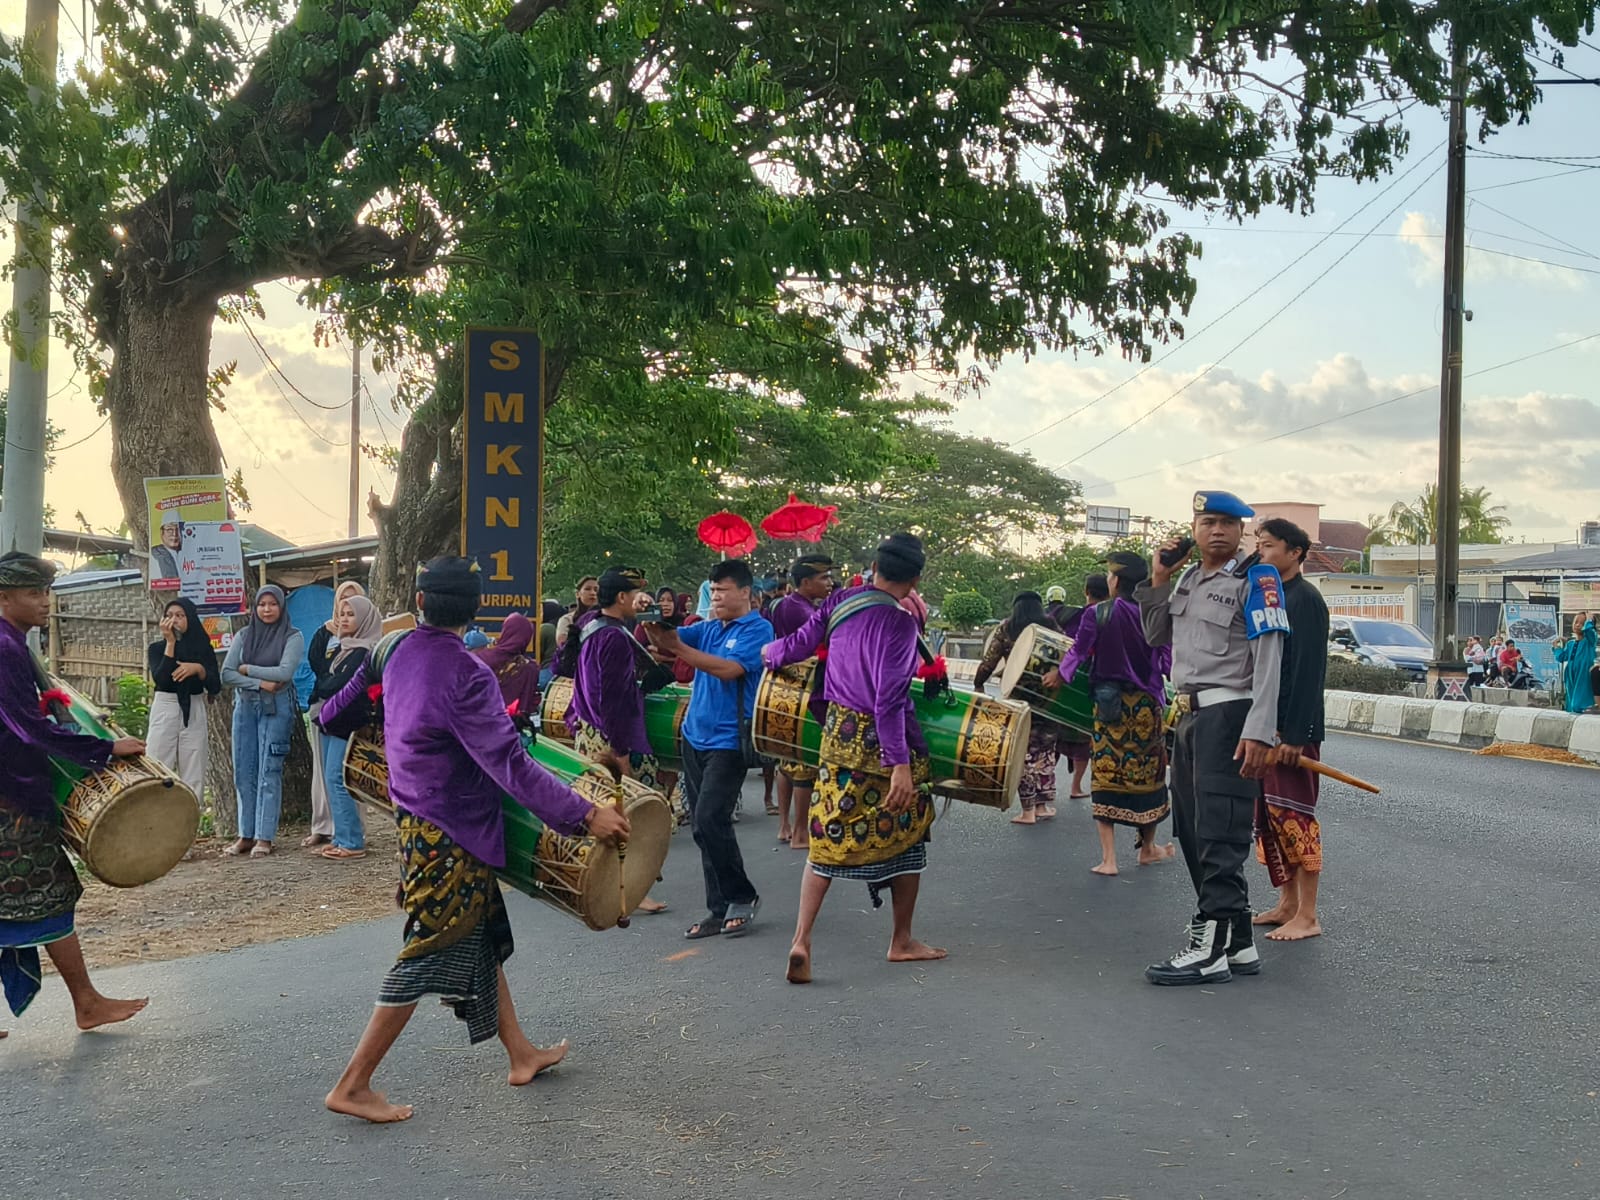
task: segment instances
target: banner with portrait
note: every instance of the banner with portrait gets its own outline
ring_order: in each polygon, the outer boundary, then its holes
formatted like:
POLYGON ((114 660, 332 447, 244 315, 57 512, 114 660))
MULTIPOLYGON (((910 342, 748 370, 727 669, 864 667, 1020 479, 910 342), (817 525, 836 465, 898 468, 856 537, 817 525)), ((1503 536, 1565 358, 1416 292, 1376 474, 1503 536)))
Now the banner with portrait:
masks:
POLYGON ((144 482, 147 502, 147 516, 150 544, 149 585, 153 591, 170 592, 181 591, 183 581, 179 564, 184 546, 183 526, 188 522, 226 522, 229 518, 225 478, 218 474, 205 476, 146 478, 144 482))

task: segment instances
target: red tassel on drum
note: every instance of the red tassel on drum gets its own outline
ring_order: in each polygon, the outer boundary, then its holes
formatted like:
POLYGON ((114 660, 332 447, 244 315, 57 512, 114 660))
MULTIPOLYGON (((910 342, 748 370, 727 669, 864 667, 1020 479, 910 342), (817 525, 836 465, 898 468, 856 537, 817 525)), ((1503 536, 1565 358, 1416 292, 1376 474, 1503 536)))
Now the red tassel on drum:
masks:
POLYGON ((936 657, 931 663, 924 663, 917 669, 917 678, 925 681, 935 679, 944 679, 948 677, 948 670, 945 658, 941 655, 936 657))
POLYGON ((822 644, 817 650, 816 657, 819 662, 826 662, 828 655, 828 648, 826 644, 822 644))
POLYGON ((381 683, 377 683, 368 687, 366 691, 367 698, 370 702, 375 704, 380 700, 383 693, 383 687, 381 683))
POLYGON ((506 711, 509 717, 515 718, 520 715, 521 708, 520 703, 520 697, 511 701, 506 707, 506 711))
POLYGON ((70 708, 71 698, 67 692, 57 689, 50 689, 41 693, 39 703, 41 716, 52 716, 52 707, 56 705, 70 708))

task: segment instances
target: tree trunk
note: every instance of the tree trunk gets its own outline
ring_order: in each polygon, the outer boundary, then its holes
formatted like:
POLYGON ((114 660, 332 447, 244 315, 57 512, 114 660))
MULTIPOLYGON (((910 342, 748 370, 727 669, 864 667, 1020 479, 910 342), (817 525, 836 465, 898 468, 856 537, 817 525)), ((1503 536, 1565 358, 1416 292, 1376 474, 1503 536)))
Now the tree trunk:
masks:
POLYGON ((207 395, 211 335, 216 298, 179 289, 142 287, 129 280, 121 288, 112 328, 114 359, 108 382, 107 401, 113 437, 112 471, 136 546, 147 547, 149 532, 144 480, 148 477, 221 473, 223 467, 221 450, 212 425, 207 395))

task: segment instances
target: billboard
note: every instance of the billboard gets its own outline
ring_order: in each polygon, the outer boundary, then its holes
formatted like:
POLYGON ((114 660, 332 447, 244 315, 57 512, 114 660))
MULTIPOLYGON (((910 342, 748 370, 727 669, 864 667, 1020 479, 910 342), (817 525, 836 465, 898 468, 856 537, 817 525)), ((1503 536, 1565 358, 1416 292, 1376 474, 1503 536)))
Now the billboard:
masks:
POLYGON ((1548 686, 1557 676, 1558 670, 1551 641, 1557 634, 1557 613, 1553 606, 1514 602, 1508 602, 1503 606, 1507 637, 1514 641, 1530 671, 1543 685, 1548 686))
POLYGON ((181 586, 179 561, 183 548, 183 525, 189 522, 223 522, 229 519, 225 479, 219 474, 194 477, 157 477, 144 479, 147 504, 147 523, 150 542, 149 586, 156 591, 178 591, 181 586))
POLYGON ((1085 531, 1087 535, 1120 538, 1129 536, 1131 531, 1131 509, 1110 506, 1088 505, 1086 509, 1086 526, 1085 531))
POLYGON ((496 624, 512 612, 534 612, 540 603, 543 391, 541 342, 532 330, 469 327, 466 331, 461 553, 479 563, 484 585, 479 621, 496 624))
POLYGON ((245 611, 247 591, 243 568, 241 540, 237 523, 230 521, 215 522, 185 522, 182 527, 182 552, 178 563, 179 595, 192 601, 202 614, 236 613, 245 611))

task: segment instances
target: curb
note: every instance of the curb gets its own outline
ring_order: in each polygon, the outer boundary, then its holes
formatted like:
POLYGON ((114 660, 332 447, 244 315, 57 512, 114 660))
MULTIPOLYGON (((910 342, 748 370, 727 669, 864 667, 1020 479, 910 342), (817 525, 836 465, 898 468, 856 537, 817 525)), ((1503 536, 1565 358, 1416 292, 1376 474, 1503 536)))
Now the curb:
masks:
POLYGON ((1325 707, 1326 726, 1331 729, 1477 749, 1497 742, 1535 745, 1564 750, 1600 766, 1600 716, 1570 714, 1554 710, 1373 695, 1341 691, 1327 691, 1325 707))

